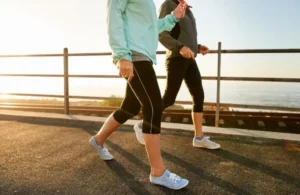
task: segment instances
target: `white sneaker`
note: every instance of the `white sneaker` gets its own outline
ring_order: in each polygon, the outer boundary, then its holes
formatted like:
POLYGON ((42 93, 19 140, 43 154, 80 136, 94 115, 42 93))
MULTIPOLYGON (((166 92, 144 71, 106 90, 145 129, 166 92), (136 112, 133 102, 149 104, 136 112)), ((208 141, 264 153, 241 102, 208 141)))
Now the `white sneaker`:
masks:
POLYGON ((98 145, 97 144, 95 138, 95 136, 93 136, 89 141, 90 144, 95 148, 99 155, 102 160, 112 160, 113 158, 113 157, 109 152, 105 145, 102 146, 104 147, 102 147, 98 145))
POLYGON ((186 179, 184 179, 175 174, 170 172, 171 171, 166 170, 163 175, 159 177, 155 177, 150 175, 150 183, 163 186, 168 188, 170 189, 177 190, 181 189, 185 187, 189 184, 189 181, 186 179))
POLYGON ((210 139, 204 136, 201 140, 196 140, 194 137, 193 142, 193 146, 196 147, 202 148, 213 149, 217 149, 221 147, 220 144, 218 144, 210 140, 208 140, 210 139))
POLYGON ((136 136, 137 139, 140 144, 145 145, 145 142, 143 136, 142 129, 139 124, 138 122, 134 127, 134 129, 136 136))

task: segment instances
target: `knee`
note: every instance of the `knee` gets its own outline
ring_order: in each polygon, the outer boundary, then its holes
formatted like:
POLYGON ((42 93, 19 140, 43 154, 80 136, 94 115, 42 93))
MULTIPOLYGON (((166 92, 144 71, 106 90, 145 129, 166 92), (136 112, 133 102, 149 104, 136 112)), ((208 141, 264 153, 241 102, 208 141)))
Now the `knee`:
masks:
POLYGON ((192 98, 194 103, 199 103, 197 104, 202 103, 204 102, 204 96, 205 98, 204 94, 204 90, 202 90, 204 89, 200 90, 196 92, 192 93, 192 98))
POLYGON ((115 111, 113 115, 113 116, 117 122, 119 122, 121 124, 125 123, 127 120, 139 114, 140 108, 141 107, 132 107, 132 109, 128 110, 130 109, 123 109, 121 108, 115 111))
POLYGON ((175 104, 175 100, 177 100, 175 98, 171 98, 171 97, 164 96, 163 101, 163 108, 167 108, 175 104))
POLYGON ((132 117, 133 117, 139 114, 140 110, 141 107, 137 107, 133 109, 130 111, 131 118, 132 117))
POLYGON ((194 112, 202 113, 204 109, 204 105, 202 104, 194 104, 192 110, 194 112))
POLYGON ((160 117, 162 116, 163 110, 163 103, 162 102, 158 105, 156 105, 152 108, 154 108, 154 114, 158 116, 157 117, 161 118, 160 117))
POLYGON ((145 105, 143 109, 145 113, 153 115, 156 115, 161 116, 163 111, 163 105, 162 101, 158 101, 156 102, 154 104, 154 102, 148 105, 145 105))

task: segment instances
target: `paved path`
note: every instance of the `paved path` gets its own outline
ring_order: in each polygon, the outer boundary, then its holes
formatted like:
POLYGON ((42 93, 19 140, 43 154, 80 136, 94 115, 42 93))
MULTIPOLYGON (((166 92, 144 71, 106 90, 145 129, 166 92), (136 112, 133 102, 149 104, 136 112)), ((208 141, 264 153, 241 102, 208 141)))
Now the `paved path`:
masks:
POLYGON ((99 129, 100 125, 94 123, 70 121, 59 121, 43 119, 36 119, 17 117, 2 117, 0 119, 0 195, 12 194, 33 195, 52 194, 88 195, 123 194, 186 194, 190 195, 197 194, 201 195, 236 194, 258 194, 275 195, 300 194, 300 152, 296 148, 300 146, 300 142, 293 142, 295 149, 290 151, 286 145, 286 141, 219 135, 212 135, 211 139, 216 141, 222 145, 222 149, 215 151, 191 148, 192 132, 186 131, 164 130, 161 137, 162 151, 166 166, 171 170, 189 179, 191 184, 185 189, 177 192, 149 184, 148 177, 149 167, 144 147, 138 144, 132 129, 126 127, 113 134, 107 143, 111 153, 115 156, 115 160, 108 162, 102 161, 88 143, 89 138, 99 129))

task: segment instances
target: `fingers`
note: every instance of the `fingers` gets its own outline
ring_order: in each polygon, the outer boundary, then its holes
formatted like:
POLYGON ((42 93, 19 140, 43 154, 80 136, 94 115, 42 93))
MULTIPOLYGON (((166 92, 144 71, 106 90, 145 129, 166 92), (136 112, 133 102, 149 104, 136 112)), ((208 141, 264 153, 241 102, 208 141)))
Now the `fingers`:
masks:
POLYGON ((129 81, 127 82, 130 82, 134 76, 132 66, 131 67, 127 67, 125 75, 123 77, 129 81))
POLYGON ((130 66, 128 67, 121 67, 119 71, 119 76, 123 77, 129 81, 130 82, 134 76, 132 66, 130 68, 130 66))
POLYGON ((191 58, 191 53, 189 52, 187 53, 186 54, 186 58, 189 58, 187 59, 191 58))
POLYGON ((190 54, 190 58, 193 59, 194 59, 194 54, 191 50, 190 54))
POLYGON ((202 51, 201 52, 201 53, 203 56, 207 54, 208 52, 208 50, 204 50, 202 51))
POLYGON ((194 53, 192 51, 188 51, 190 52, 187 52, 181 55, 185 58, 192 59, 194 59, 194 53))
POLYGON ((125 69, 121 66, 117 67, 119 68, 119 76, 122 76, 124 74, 124 70, 122 69, 125 69))
POLYGON ((202 52, 202 55, 206 55, 209 51, 210 50, 206 47, 202 50, 201 54, 202 52))
POLYGON ((122 77, 126 75, 126 70, 127 72, 126 67, 127 66, 120 65, 119 68, 119 75, 122 77))
POLYGON ((184 4, 181 8, 181 13, 182 13, 181 17, 183 18, 185 14, 186 9, 186 5, 184 4))
POLYGON ((188 7, 186 6, 188 6, 186 2, 183 0, 177 0, 179 1, 179 5, 182 6, 188 7))
POLYGON ((181 55, 185 58, 189 58, 188 57, 187 53, 181 55))
POLYGON ((134 76, 133 72, 132 70, 129 74, 128 78, 128 82, 132 82, 131 81, 134 76))
POLYGON ((180 4, 176 7, 175 11, 178 15, 179 19, 183 18, 184 17, 187 6, 187 4, 183 1, 184 2, 180 2, 180 4))
POLYGON ((194 59, 194 52, 193 54, 192 50, 188 49, 187 51, 187 55, 189 59, 190 58, 194 59))
POLYGON ((180 9, 183 15, 184 15, 187 7, 187 4, 184 3, 183 5, 182 3, 180 9))
POLYGON ((180 49, 180 53, 184 58, 193 59, 195 58, 195 55, 193 51, 189 48, 185 46, 180 49))

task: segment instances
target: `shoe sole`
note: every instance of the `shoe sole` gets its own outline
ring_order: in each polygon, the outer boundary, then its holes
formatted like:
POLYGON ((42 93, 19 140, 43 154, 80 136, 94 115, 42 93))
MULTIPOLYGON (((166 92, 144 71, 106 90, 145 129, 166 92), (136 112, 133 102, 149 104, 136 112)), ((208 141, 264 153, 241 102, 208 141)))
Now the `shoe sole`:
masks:
POLYGON ((189 184, 189 180, 185 185, 181 186, 178 188, 169 188, 168 186, 161 184, 160 184, 149 182, 153 185, 157 185, 165 187, 172 190, 179 190, 184 188, 189 184))
POLYGON ((96 149, 92 146, 93 148, 94 149, 95 149, 98 155, 100 159, 106 161, 110 161, 114 159, 114 157, 106 159, 102 158, 96 149))
POLYGON ((115 158, 108 159, 104 159, 100 157, 100 159, 106 161, 110 161, 114 159, 115 158))
POLYGON ((97 150, 92 146, 96 151, 100 159, 105 161, 109 161, 114 159, 114 157, 106 159, 101 157, 97 150))
POLYGON ((193 145, 193 147, 198 148, 212 149, 212 150, 221 148, 221 146, 217 147, 210 147, 212 148, 201 146, 197 146, 193 145))

